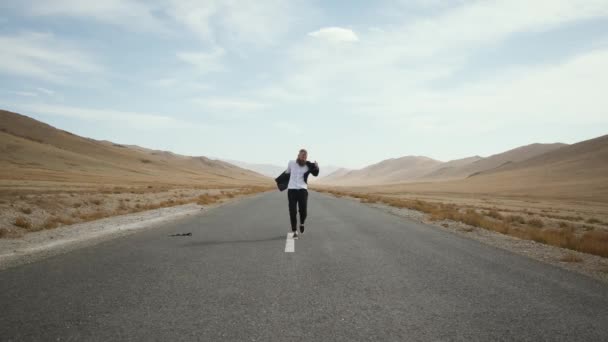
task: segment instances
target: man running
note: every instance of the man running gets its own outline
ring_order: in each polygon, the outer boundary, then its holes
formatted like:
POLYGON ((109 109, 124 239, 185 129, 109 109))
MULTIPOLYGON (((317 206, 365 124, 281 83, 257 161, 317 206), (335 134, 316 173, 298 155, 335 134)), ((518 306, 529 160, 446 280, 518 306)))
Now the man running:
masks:
POLYGON ((299 211, 300 217, 300 234, 303 234, 305 228, 304 225, 307 215, 307 201, 308 197, 307 182, 309 174, 313 174, 316 177, 319 173, 319 168, 317 162, 312 163, 307 160, 307 150, 301 149, 296 160, 289 161, 287 168, 279 177, 275 179, 280 190, 288 189, 288 198, 291 227, 294 239, 298 239, 297 222, 297 211, 299 211))

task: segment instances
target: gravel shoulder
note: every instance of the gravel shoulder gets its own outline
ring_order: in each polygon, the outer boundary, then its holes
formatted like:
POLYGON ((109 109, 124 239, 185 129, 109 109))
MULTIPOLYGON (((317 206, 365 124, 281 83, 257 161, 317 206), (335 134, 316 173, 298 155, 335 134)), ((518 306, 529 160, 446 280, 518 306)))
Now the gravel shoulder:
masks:
MULTIPOLYGON (((571 271, 580 273, 604 282, 608 284, 608 258, 579 252, 522 239, 488 230, 449 220, 435 221, 429 220, 426 214, 422 212, 405 208, 398 208, 383 204, 375 203, 364 203, 369 206, 404 218, 423 223, 430 226, 502 249, 562 268, 571 271)), ((359 199, 345 196, 341 198, 360 202, 359 199)))
POLYGON ((241 199, 234 198, 229 201, 203 206, 194 203, 105 218, 99 220, 81 223, 27 234, 22 237, 14 239, 0 239, 0 270, 39 260, 76 249, 94 245, 104 241, 131 234, 141 230, 155 228, 167 222, 182 219, 194 215, 203 214, 215 208, 241 199))

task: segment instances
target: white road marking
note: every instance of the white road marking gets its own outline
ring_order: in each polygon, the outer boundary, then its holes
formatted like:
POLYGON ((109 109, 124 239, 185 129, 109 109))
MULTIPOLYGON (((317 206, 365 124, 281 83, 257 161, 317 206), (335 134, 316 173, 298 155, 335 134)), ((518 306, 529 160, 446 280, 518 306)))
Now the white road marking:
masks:
POLYGON ((295 241, 293 238, 293 233, 288 233, 287 235, 285 248, 285 252, 287 253, 291 253, 295 252, 295 241))

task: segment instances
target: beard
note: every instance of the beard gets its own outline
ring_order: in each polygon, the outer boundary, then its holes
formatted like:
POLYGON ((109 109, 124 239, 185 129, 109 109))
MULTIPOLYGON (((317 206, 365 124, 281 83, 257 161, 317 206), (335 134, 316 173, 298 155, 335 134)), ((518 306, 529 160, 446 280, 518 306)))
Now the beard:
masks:
POLYGON ((299 158, 297 159, 296 160, 297 164, 300 166, 304 166, 306 164, 306 160, 303 160, 299 158))

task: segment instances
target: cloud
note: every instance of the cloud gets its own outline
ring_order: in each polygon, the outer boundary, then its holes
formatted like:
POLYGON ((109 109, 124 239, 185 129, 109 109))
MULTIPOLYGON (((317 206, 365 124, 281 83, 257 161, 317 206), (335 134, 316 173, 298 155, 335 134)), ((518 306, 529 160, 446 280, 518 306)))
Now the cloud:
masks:
POLYGON ((145 2, 130 0, 106 0, 97 2, 74 0, 60 0, 30 1, 26 0, 21 2, 20 9, 30 16, 39 17, 46 17, 55 16, 68 17, 85 20, 90 19, 103 23, 118 26, 130 31, 170 32, 167 26, 155 13, 161 9, 152 5, 152 2, 145 2))
POLYGON ((33 17, 67 17, 79 20, 92 20, 99 23, 117 26, 126 31, 147 32, 173 35, 181 35, 184 28, 206 43, 216 45, 220 42, 242 44, 242 43, 262 46, 274 44, 285 35, 289 28, 297 19, 296 13, 302 14, 302 10, 295 11, 296 2, 286 0, 261 0, 253 2, 246 2, 235 0, 176 0, 154 1, 126 0, 107 0, 96 2, 73 0, 48 0, 44 1, 25 0, 11 4, 0 5, 5 8, 11 8, 33 17))
POLYGON ((284 36, 295 19, 293 6, 294 2, 285 0, 263 0, 252 2, 247 2, 232 0, 210 0, 206 1, 190 0, 176 0, 168 2, 167 13, 178 23, 187 28, 205 42, 213 44, 217 44, 221 41, 240 44, 267 45, 276 44, 279 39, 284 36))
MULTIPOLYGON (((282 77, 265 89, 255 90, 260 96, 278 101, 295 102, 311 100, 335 102, 346 96, 368 104, 368 109, 376 115, 399 115, 412 107, 400 99, 422 90, 431 92, 432 82, 440 82, 462 69, 469 58, 477 52, 498 44, 517 33, 546 31, 573 22, 608 15, 608 8, 603 1, 554 1, 531 4, 521 0, 487 1, 469 3, 442 11, 437 14, 408 21, 401 25, 363 32, 358 44, 316 44, 310 41, 295 42, 287 51, 288 60, 279 67, 282 77)), ((320 31, 313 32, 317 37, 334 35, 320 31)), ((499 75, 507 70, 496 70, 499 75)), ((354 107, 357 112, 362 108, 354 107)))
POLYGON ((265 108, 268 106, 266 104, 256 101, 244 99, 234 98, 214 97, 216 98, 197 98, 192 100, 192 102, 200 106, 210 110, 219 111, 251 112, 260 110, 265 108))
POLYGON ((96 109, 79 107, 48 104, 31 104, 17 106, 22 110, 40 114, 59 116, 89 121, 107 122, 115 122, 128 125, 136 129, 157 129, 180 128, 209 128, 204 125, 183 121, 167 115, 163 115, 106 109, 96 109))
POLYGON ((65 82, 71 77, 77 74, 97 73, 103 70, 91 57, 66 42, 56 39, 52 34, 32 32, 27 32, 14 35, 0 35, 0 73, 22 76, 60 83, 65 82))
POLYGON ((358 36, 351 30, 346 28, 334 27, 325 27, 313 32, 308 33, 309 36, 321 39, 332 42, 355 42, 359 40, 358 36))
POLYGON ((21 91, 11 91, 11 93, 21 96, 28 97, 34 97, 38 96, 38 94, 33 92, 21 91))
POLYGON ((225 53, 224 49, 217 47, 209 52, 178 52, 176 55, 178 59, 191 65, 194 66, 199 73, 203 73, 216 72, 225 70, 225 68, 221 61, 221 60, 225 53))
POLYGON ((37 87, 36 90, 41 93, 43 93, 47 95, 54 95, 55 93, 56 92, 42 87, 37 87))

